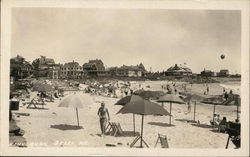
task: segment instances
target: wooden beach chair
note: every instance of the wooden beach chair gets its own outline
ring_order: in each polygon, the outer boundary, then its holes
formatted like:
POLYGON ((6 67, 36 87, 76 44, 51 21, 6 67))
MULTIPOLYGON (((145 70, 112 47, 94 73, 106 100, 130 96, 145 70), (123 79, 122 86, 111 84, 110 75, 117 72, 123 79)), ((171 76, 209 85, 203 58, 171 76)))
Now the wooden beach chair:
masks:
POLYGON ((120 123, 113 122, 109 122, 108 126, 106 127, 106 131, 104 132, 108 132, 110 135, 114 136, 119 135, 123 135, 123 131, 120 125, 120 123))
POLYGON ((167 136, 166 135, 158 134, 158 136, 155 146, 156 147, 159 142, 161 143, 161 147, 164 148, 169 148, 168 139, 167 141, 167 136))
POLYGON ((227 150, 229 143, 230 138, 232 142, 236 147, 236 148, 240 148, 241 144, 241 123, 232 122, 228 122, 228 128, 227 126, 226 131, 228 135, 228 137, 226 145, 226 148, 227 150))
POLYGON ((44 105, 46 105, 42 98, 41 98, 37 100, 36 101, 34 97, 30 102, 26 102, 25 104, 28 104, 27 108, 31 108, 31 106, 35 106, 33 107, 37 109, 41 108, 36 105, 42 105, 42 109, 44 109, 44 105))

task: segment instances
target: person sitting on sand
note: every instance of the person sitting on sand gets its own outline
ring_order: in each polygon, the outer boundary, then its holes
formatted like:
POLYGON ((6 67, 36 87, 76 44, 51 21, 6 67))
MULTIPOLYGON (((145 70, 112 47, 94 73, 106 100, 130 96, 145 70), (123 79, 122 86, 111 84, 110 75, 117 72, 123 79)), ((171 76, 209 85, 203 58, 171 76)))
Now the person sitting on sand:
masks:
POLYGON ((230 90, 229 94, 233 94, 233 92, 234 91, 230 90))
POLYGON ((222 117, 224 118, 220 121, 219 126, 219 131, 221 132, 225 132, 226 130, 227 125, 227 121, 226 117, 222 117))
POLYGON ((101 130, 102 134, 101 136, 105 135, 105 130, 107 122, 108 120, 109 122, 110 118, 108 110, 105 106, 105 103, 103 102, 102 101, 101 106, 98 110, 98 115, 99 117, 101 130))
POLYGON ((220 119, 220 115, 218 114, 214 114, 214 119, 212 120, 210 120, 211 125, 217 125, 218 126, 221 120, 220 119))
POLYGON ((229 96, 227 92, 225 92, 224 96, 225 100, 227 100, 229 96))

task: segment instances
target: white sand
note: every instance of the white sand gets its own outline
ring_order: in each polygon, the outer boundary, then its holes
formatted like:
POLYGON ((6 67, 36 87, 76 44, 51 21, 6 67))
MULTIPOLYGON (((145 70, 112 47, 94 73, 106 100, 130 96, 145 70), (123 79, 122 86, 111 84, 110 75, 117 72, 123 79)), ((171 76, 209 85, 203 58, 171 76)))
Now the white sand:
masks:
MULTIPOLYGON (((83 109, 79 109, 79 113, 80 125, 84 128, 79 130, 61 130, 50 126, 63 124, 72 125, 77 125, 76 112, 74 108, 65 108, 57 107, 61 100, 58 99, 54 102, 50 102, 45 106, 48 110, 28 109, 25 107, 21 107, 19 112, 30 113, 30 116, 23 116, 17 117, 17 123, 25 132, 24 136, 28 142, 28 146, 40 146, 73 147, 77 146, 88 147, 105 147, 105 144, 116 144, 119 142, 123 144, 118 147, 130 147, 126 145, 131 143, 135 137, 132 136, 128 137, 119 137, 109 136, 101 137, 99 136, 100 132, 99 120, 97 115, 97 111, 100 106, 100 103, 95 103, 89 106, 85 106, 83 109)), ((224 133, 217 133, 215 128, 204 128, 191 125, 192 124, 180 120, 187 119, 193 120, 193 106, 190 114, 185 114, 188 106, 179 104, 173 104, 172 111, 173 116, 172 119, 172 123, 176 126, 169 127, 167 125, 169 121, 169 116, 157 116, 147 115, 144 119, 144 140, 153 148, 157 139, 158 133, 167 135, 169 144, 171 148, 220 148, 224 149, 227 141, 228 135, 224 133)), ((114 103, 120 99, 116 98, 110 98, 98 96, 91 96, 94 102, 99 101, 104 101, 110 113, 112 122, 119 122, 124 131, 133 131, 133 120, 132 114, 116 114, 122 106, 115 106, 114 103)), ((203 124, 209 124, 209 120, 212 120, 213 105, 197 104, 196 112, 196 120, 199 120, 203 124)), ((236 119, 236 106, 217 106, 216 111, 222 116, 220 117, 226 116, 228 120, 232 121, 236 119)), ((141 125, 141 116, 136 114, 136 131, 140 131, 141 125)), ((230 140, 229 149, 235 147, 230 140)), ((165 107, 169 112, 169 104, 165 103, 165 107)))

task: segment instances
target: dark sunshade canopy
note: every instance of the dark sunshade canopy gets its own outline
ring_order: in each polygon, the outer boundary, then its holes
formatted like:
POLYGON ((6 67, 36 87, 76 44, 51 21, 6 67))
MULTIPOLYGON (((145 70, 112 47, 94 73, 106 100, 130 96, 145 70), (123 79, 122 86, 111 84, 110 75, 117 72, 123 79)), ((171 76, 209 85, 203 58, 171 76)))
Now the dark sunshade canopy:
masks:
POLYGON ((39 85, 38 85, 34 87, 33 86, 33 90, 41 92, 47 92, 55 90, 54 89, 51 85, 47 84, 41 84, 39 85))
POLYGON ((173 94, 167 94, 163 96, 158 99, 157 102, 167 102, 174 103, 185 104, 185 102, 179 97, 173 94))
MULTIPOLYGON (((186 104, 185 103, 180 97, 179 97, 173 94, 167 94, 163 96, 158 99, 157 102, 162 102, 160 103, 169 102, 170 104, 170 115, 171 115, 172 109, 172 103, 186 104)), ((171 116, 169 118, 169 123, 171 126, 171 116)))
POLYGON ((229 100, 225 100, 222 95, 219 95, 215 96, 201 100, 203 101, 200 102, 208 104, 212 104, 214 105, 213 114, 213 122, 214 120, 215 109, 216 107, 214 106, 219 105, 237 105, 237 120, 239 119, 239 115, 238 114, 239 110, 239 106, 241 102, 240 96, 238 95, 232 95, 227 99, 229 100))
POLYGON ((138 90, 133 93, 137 95, 138 95, 144 98, 145 99, 155 99, 155 100, 164 95, 164 92, 162 91, 152 91, 148 90, 146 91, 142 90, 138 90))
POLYGON ((118 113, 126 114, 127 113, 131 113, 145 115, 170 115, 170 113, 162 107, 160 106, 156 103, 154 103, 148 100, 143 100, 145 99, 141 100, 130 102, 123 107, 118 113))
POLYGON ((130 102, 134 101, 143 100, 143 98, 137 95, 129 95, 131 96, 127 96, 122 98, 114 104, 117 105, 123 105, 123 106, 130 102))
MULTIPOLYGON (((123 106, 129 103, 130 102, 141 100, 143 100, 143 98, 137 95, 131 95, 124 97, 119 100, 119 101, 114 104, 117 105, 122 105, 123 106)), ((135 135, 135 114, 133 114, 133 123, 134 137, 135 135)))
POLYGON ((203 103, 217 105, 222 105, 225 100, 224 100, 222 96, 218 95, 219 96, 215 96, 208 98, 206 98, 201 101, 203 103))
POLYGON ((144 142, 144 143, 148 148, 148 146, 144 140, 143 137, 143 127, 144 115, 170 115, 170 113, 162 107, 160 106, 156 103, 154 103, 148 100, 142 99, 144 100, 139 100, 130 102, 123 107, 123 108, 119 110, 117 114, 120 113, 124 114, 129 113, 138 114, 142 115, 141 131, 141 135, 137 136, 133 142, 132 142, 130 147, 133 147, 136 142, 140 139, 140 147, 142 147, 142 143, 144 142))

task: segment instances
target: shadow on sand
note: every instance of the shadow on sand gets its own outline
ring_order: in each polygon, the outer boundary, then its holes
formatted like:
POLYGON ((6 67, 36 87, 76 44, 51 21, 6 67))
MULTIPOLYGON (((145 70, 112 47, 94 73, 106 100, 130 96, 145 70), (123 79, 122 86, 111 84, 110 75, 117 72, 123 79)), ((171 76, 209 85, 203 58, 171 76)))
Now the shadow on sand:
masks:
POLYGON ((56 125, 52 125, 49 127, 61 130, 76 130, 83 129, 83 127, 81 126, 72 125, 64 124, 60 124, 56 125))
MULTIPOLYGON (((133 131, 123 131, 123 135, 122 133, 121 137, 131 137, 138 136, 141 134, 138 132, 133 133, 135 132, 133 131)), ((119 137, 119 136, 118 135, 118 137, 119 137)))
POLYGON ((214 126, 206 124, 190 124, 193 126, 204 128, 214 128, 214 126))
POLYGON ((159 122, 148 122, 148 124, 153 125, 164 127, 171 127, 176 125, 171 124, 171 125, 167 123, 159 122))
POLYGON ((40 108, 36 107, 29 107, 26 109, 31 109, 44 110, 48 110, 48 108, 42 108, 38 107, 40 108))
POLYGON ((193 120, 187 119, 174 119, 177 121, 191 123, 196 123, 198 122, 193 120))
MULTIPOLYGON (((138 132, 133 133, 135 132, 133 131, 122 131, 122 134, 118 134, 114 137, 133 137, 138 136, 141 134, 138 132)), ((112 133, 106 133, 106 135, 111 136, 113 136, 112 133)), ((96 134, 99 136, 101 135, 96 134)))
POLYGON ((214 128, 216 129, 209 130, 212 132, 216 133, 220 134, 218 133, 222 134, 226 134, 226 132, 219 132, 218 129, 214 128))

